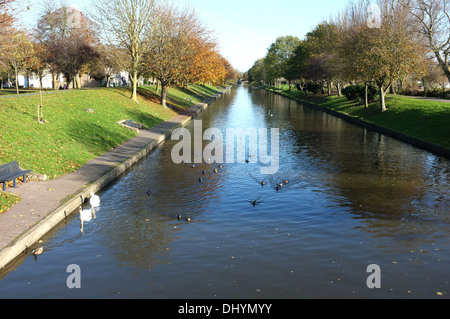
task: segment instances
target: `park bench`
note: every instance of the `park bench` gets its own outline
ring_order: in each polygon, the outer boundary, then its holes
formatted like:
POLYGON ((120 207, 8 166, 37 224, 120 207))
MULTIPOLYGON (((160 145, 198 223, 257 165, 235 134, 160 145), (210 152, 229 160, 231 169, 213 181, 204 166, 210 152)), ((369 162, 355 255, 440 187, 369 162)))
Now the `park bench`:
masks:
POLYGON ((15 162, 8 163, 0 166, 0 183, 3 183, 3 191, 5 191, 6 187, 5 188, 5 183, 12 180, 14 181, 14 187, 16 187, 16 179, 22 176, 23 176, 23 182, 27 181, 26 180, 26 174, 32 172, 28 170, 22 170, 16 160, 15 162))

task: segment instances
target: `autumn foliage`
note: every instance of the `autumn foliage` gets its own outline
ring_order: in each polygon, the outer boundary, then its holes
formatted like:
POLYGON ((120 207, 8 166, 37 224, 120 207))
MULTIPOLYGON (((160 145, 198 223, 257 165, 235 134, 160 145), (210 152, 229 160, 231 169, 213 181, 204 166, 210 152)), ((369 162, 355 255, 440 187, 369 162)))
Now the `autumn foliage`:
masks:
POLYGON ((187 8, 180 9, 169 3, 159 7, 157 16, 153 22, 152 30, 147 37, 149 48, 145 54, 143 63, 144 73, 157 79, 161 85, 161 104, 166 106, 166 89, 170 84, 185 85, 192 83, 210 83, 214 84, 223 83, 229 78, 231 65, 216 51, 217 45, 211 35, 210 31, 203 27, 195 12, 187 8))

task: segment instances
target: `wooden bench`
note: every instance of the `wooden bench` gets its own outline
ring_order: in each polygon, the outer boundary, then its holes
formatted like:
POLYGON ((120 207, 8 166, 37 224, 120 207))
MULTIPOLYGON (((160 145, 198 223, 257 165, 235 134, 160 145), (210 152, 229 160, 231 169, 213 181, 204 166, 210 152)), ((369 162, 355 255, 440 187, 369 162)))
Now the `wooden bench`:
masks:
POLYGON ((3 191, 5 191, 6 187, 5 183, 12 180, 14 181, 14 187, 16 187, 16 179, 22 176, 23 176, 23 182, 27 181, 26 180, 26 174, 32 172, 29 170, 22 170, 17 162, 18 161, 15 161, 10 163, 6 164, 0 166, 0 183, 3 183, 3 191))

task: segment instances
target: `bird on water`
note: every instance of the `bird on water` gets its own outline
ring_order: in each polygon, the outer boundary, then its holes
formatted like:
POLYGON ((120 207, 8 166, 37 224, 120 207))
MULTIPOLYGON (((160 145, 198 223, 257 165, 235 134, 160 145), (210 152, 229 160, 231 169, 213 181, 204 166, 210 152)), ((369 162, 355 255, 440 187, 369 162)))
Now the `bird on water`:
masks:
POLYGON ((42 254, 43 252, 44 254, 44 248, 42 247, 41 247, 34 249, 32 252, 32 253, 34 256, 35 261, 37 260, 37 256, 42 254))
POLYGON ((100 198, 99 196, 94 194, 94 192, 91 192, 90 195, 90 203, 91 207, 99 207, 100 205, 100 198))

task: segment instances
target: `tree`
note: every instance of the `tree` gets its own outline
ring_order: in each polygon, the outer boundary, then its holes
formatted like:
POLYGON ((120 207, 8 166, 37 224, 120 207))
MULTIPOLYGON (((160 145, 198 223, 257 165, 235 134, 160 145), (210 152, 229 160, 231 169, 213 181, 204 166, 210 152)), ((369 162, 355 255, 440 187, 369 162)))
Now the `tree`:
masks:
POLYGON ((154 76, 161 83, 161 105, 166 106, 166 96, 168 84, 177 83, 181 83, 191 81, 200 81, 199 76, 206 76, 207 69, 204 67, 207 65, 211 66, 215 57, 213 51, 215 44, 209 37, 209 32, 204 28, 193 10, 186 8, 180 10, 170 3, 159 7, 158 13, 154 20, 153 27, 147 35, 149 44, 149 49, 146 53, 144 62, 145 70, 154 76))
POLYGON ((97 53, 97 58, 89 60, 87 68, 90 76, 100 82, 104 79, 105 81, 105 86, 109 87, 111 77, 115 72, 119 72, 120 68, 116 61, 114 57, 118 55, 117 48, 110 45, 99 44, 94 48, 97 53))
POLYGON ((288 62, 288 77, 295 79, 300 80, 300 88, 305 94, 306 92, 305 87, 306 83, 307 71, 307 67, 311 56, 310 51, 308 45, 306 41, 301 41, 297 47, 294 51, 291 57, 288 62))
POLYGON ((373 28, 366 34, 368 35, 369 49, 367 53, 369 69, 379 89, 380 97, 380 111, 386 111, 385 96, 393 83, 403 78, 409 74, 415 74, 417 78, 420 78, 424 71, 425 60, 424 49, 422 45, 417 40, 412 29, 413 25, 409 18, 409 12, 395 1, 385 0, 381 7, 382 23, 380 28, 373 28))
POLYGON ((342 40, 344 31, 335 23, 327 22, 323 22, 317 26, 314 30, 308 33, 306 42, 309 48, 309 51, 312 57, 310 63, 316 64, 309 67, 317 72, 314 72, 316 82, 321 80, 327 82, 328 95, 331 95, 332 84, 335 83, 339 96, 340 96, 344 78, 343 73, 343 63, 338 53, 338 49, 342 40), (324 77, 322 79, 316 78, 320 75, 324 77))
POLYGON ((9 69, 6 63, 0 59, 0 90, 4 89, 3 88, 3 82, 8 79, 8 73, 9 69))
POLYGON ((73 32, 71 36, 64 39, 59 39, 53 42, 49 47, 49 51, 53 58, 53 62, 57 71, 64 74, 68 86, 74 79, 75 81, 76 87, 81 88, 80 79, 80 73, 87 64, 89 62, 97 57, 97 53, 92 45, 87 42, 85 37, 80 33, 73 32))
POLYGON ((13 16, 11 14, 11 4, 15 1, 13 0, 0 0, 0 32, 4 30, 4 28, 10 25, 11 25, 14 20, 13 16))
POLYGON ((249 71, 249 81, 254 82, 264 83, 266 80, 266 74, 264 64, 264 58, 262 58, 257 60, 249 71))
MULTIPOLYGON (((340 53, 345 65, 344 72, 348 79, 365 82, 366 90, 371 81, 375 82, 379 91, 381 112, 386 110, 385 97, 393 84, 409 75, 413 75, 420 79, 424 70, 425 50, 415 35, 413 22, 411 21, 409 11, 396 1, 390 0, 379 1, 381 18, 381 26, 373 28, 368 26, 367 21, 363 19, 364 15, 356 14, 357 20, 349 24, 350 26, 340 48, 340 53)), ((366 97, 366 106, 368 105, 366 97)))
POLYGON ((269 81, 273 81, 279 78, 285 77, 289 82, 289 86, 291 86, 291 75, 289 67, 289 62, 300 42, 299 38, 292 36, 278 37, 275 42, 269 47, 267 54, 265 58, 264 63, 266 71, 266 75, 269 81))
POLYGON ((115 55, 116 63, 129 72, 132 85, 132 92, 131 99, 137 102, 137 87, 139 78, 143 72, 142 65, 144 54, 148 52, 149 44, 149 40, 148 36, 152 31, 153 26, 152 22, 156 19, 156 0, 97 0, 94 5, 96 10, 93 15, 93 19, 97 22, 102 31, 101 37, 105 40, 105 44, 117 47, 118 51, 124 50, 128 54, 125 60, 121 54, 115 55))
POLYGON ((442 69, 448 80, 450 83, 450 0, 400 0, 401 3, 407 8, 418 23, 418 29, 425 38, 425 44, 429 52, 433 53, 437 61, 440 68, 442 69))
POLYGON ((349 80, 363 82, 365 87, 365 96, 364 104, 367 109, 369 103, 368 96, 368 88, 374 79, 373 67, 370 52, 372 48, 371 33, 378 31, 362 25, 355 25, 346 31, 346 35, 339 49, 339 54, 344 64, 343 73, 344 77, 349 80))
POLYGON ((34 72, 38 77, 40 82, 40 88, 44 87, 43 86, 43 78, 45 74, 47 71, 48 65, 46 62, 46 56, 47 52, 44 47, 44 46, 38 43, 33 43, 33 51, 32 51, 28 60, 29 62, 27 67, 30 72, 34 72))
POLYGON ((33 50, 33 46, 31 42, 28 38, 25 33, 18 31, 16 33, 11 35, 5 39, 6 43, 7 43, 8 51, 4 53, 4 59, 7 64, 10 68, 14 70, 16 83, 16 91, 19 95, 19 74, 27 65, 29 59, 33 50))
POLYGON ((14 0, 0 0, 0 64, 3 64, 3 70, 7 66, 4 60, 5 59, 4 55, 9 49, 7 44, 11 42, 8 41, 8 35, 15 32, 12 27, 14 19, 11 13, 11 4, 14 0))
POLYGON ((195 42, 192 45, 192 54, 188 54, 185 58, 184 68, 178 73, 179 77, 177 81, 178 84, 186 85, 190 83, 213 83, 211 84, 224 83, 227 79, 235 77, 235 72, 230 63, 216 51, 215 47, 216 47, 215 43, 202 42, 198 39, 191 39, 195 42))
POLYGON ((443 90, 443 97, 446 97, 444 96, 445 90, 445 83, 447 78, 446 77, 441 67, 438 66, 434 60, 429 60, 426 62, 428 62, 426 66, 426 72, 423 74, 422 81, 423 86, 424 90, 424 96, 427 96, 427 90, 429 89, 430 90, 434 89, 437 85, 441 86, 443 90))
POLYGON ((86 65, 91 59, 95 58, 97 54, 94 47, 97 41, 93 23, 85 14, 78 10, 67 6, 58 7, 52 3, 47 3, 42 16, 38 22, 37 28, 35 34, 36 41, 43 47, 45 59, 44 60, 53 72, 53 88, 55 88, 56 75, 60 73, 65 74, 67 85, 74 79, 76 86, 80 87, 80 73, 86 65))
POLYGON ((330 95, 332 76, 327 66, 328 63, 331 58, 331 55, 325 53, 321 53, 321 54, 314 56, 309 60, 307 68, 307 78, 317 83, 321 83, 322 87, 322 91, 324 91, 323 86, 324 88, 324 82, 328 83, 327 84, 328 90, 328 95, 330 95))

